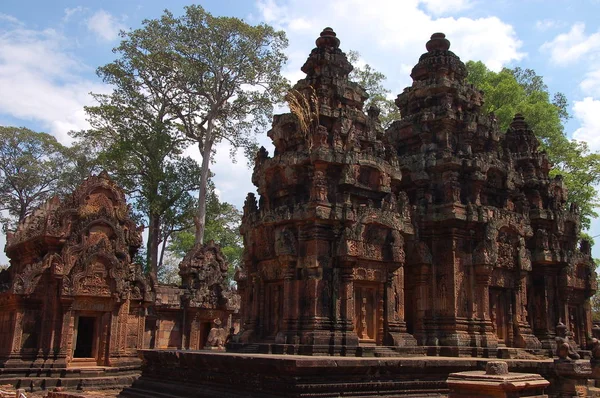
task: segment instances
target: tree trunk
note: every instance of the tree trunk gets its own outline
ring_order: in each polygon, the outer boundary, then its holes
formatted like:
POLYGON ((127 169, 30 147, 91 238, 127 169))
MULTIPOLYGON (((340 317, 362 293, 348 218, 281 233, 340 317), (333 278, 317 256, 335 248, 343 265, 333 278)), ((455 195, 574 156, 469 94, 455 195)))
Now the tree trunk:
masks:
POLYGON ((150 267, 150 277, 154 285, 158 284, 158 255, 160 235, 160 216, 157 214, 150 214, 149 219, 149 231, 147 247, 148 251, 147 256, 148 263, 150 267))
POLYGON ((212 147, 212 142, 207 138, 203 147, 200 143, 199 148, 202 156, 202 160, 199 191, 198 206, 198 211, 195 220, 196 231, 195 240, 195 245, 201 245, 203 241, 205 227, 206 207, 206 197, 208 180, 210 171, 209 170, 210 159, 212 147))
POLYGON ((169 238, 170 238, 171 232, 169 232, 163 239, 161 248, 160 255, 158 263, 158 269, 160 269, 163 265, 164 256, 166 249, 166 244, 169 238))

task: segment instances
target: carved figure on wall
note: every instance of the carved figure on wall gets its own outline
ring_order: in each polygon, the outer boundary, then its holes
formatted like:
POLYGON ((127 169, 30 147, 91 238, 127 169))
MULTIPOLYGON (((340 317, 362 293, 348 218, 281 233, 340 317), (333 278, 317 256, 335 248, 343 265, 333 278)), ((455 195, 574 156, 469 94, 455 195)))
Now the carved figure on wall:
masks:
POLYGON ((572 341, 570 337, 570 333, 566 325, 561 322, 560 321, 556 327, 556 356, 561 360, 576 360, 580 359, 580 355, 576 351, 576 345, 572 341))
POLYGON ((311 190, 311 200, 322 202, 327 202, 327 180, 325 176, 325 172, 322 170, 316 170, 314 175, 313 182, 311 190))
POLYGON ((217 318, 213 320, 213 326, 210 331, 208 335, 207 340, 205 347, 212 349, 223 350, 227 339, 227 332, 223 326, 222 328, 222 324, 221 319, 217 318))
POLYGON ((592 338, 590 345, 591 351, 592 356, 591 361, 592 366, 599 366, 600 364, 600 341, 596 338, 592 338))

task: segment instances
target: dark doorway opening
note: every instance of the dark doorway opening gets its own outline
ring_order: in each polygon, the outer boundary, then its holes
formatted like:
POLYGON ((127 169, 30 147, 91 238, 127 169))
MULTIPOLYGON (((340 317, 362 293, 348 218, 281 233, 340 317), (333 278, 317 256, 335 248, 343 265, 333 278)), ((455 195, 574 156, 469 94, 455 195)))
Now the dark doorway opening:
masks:
POLYGON ((95 327, 95 317, 79 317, 78 321, 77 336, 76 345, 74 353, 74 358, 89 358, 94 357, 93 352, 94 345, 95 327))
POLYGON ((209 322, 203 322, 202 324, 201 322, 200 335, 200 340, 198 346, 199 349, 203 349, 205 347, 208 336, 213 325, 209 322))

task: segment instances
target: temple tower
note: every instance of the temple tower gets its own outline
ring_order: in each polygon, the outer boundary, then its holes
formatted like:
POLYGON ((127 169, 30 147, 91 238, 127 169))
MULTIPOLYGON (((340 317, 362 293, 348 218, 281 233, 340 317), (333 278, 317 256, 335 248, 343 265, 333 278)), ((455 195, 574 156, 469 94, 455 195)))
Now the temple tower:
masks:
MULTIPOLYGON (((458 57, 449 50, 450 44, 443 33, 435 33, 426 46, 427 50, 412 71, 413 84, 395 100, 403 116, 387 132, 396 149, 403 174, 401 186, 416 209, 413 219, 416 239, 408 245, 405 269, 406 301, 417 303, 414 309, 406 308, 407 331, 415 335, 420 345, 459 347, 451 352, 461 355, 474 353, 471 347, 493 349, 506 346, 534 349, 551 346, 554 327, 560 319, 574 318, 573 325, 587 330, 591 327, 589 310, 575 308, 574 303, 582 306, 595 287, 583 274, 592 272, 591 258, 576 247, 579 224, 576 207, 565 209, 566 194, 561 177, 549 177, 551 166, 545 153, 538 150, 539 143, 521 115, 516 115, 507 132, 500 133, 495 116, 482 114, 483 93, 465 81, 467 70, 458 57), (577 263, 581 264, 580 281, 575 284, 568 275, 576 274, 577 263)), ((581 341, 584 332, 578 331, 581 341)))
POLYGON ((257 154, 253 177, 259 196, 258 204, 253 193, 247 196, 241 230, 245 246, 244 266, 237 276, 242 302, 243 342, 285 343, 294 345, 302 353, 318 352, 341 353, 350 352, 360 345, 412 346, 417 342, 407 333, 404 318, 404 241, 413 234, 407 197, 398 190, 402 177, 394 151, 385 138, 378 117, 379 111, 373 107, 365 114, 362 109, 367 96, 363 89, 347 79, 352 67, 339 47, 340 42, 333 29, 325 28, 302 69, 308 75, 296 84, 287 97, 292 112, 275 116, 272 128, 268 133, 276 149, 272 158, 263 147, 257 154))

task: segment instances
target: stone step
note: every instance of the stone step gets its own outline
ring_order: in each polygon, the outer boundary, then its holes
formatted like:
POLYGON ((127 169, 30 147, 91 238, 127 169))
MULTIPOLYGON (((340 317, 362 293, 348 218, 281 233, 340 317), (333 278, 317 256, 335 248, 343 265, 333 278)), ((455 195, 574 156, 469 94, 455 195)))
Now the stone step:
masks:
POLYGON ((68 389, 74 389, 81 390, 90 389, 97 390, 119 388, 129 386, 139 377, 139 374, 118 374, 99 377, 73 377, 69 378, 61 377, 33 377, 1 378, 0 383, 13 385, 16 388, 23 388, 29 392, 47 390, 57 387, 64 387, 68 389))

